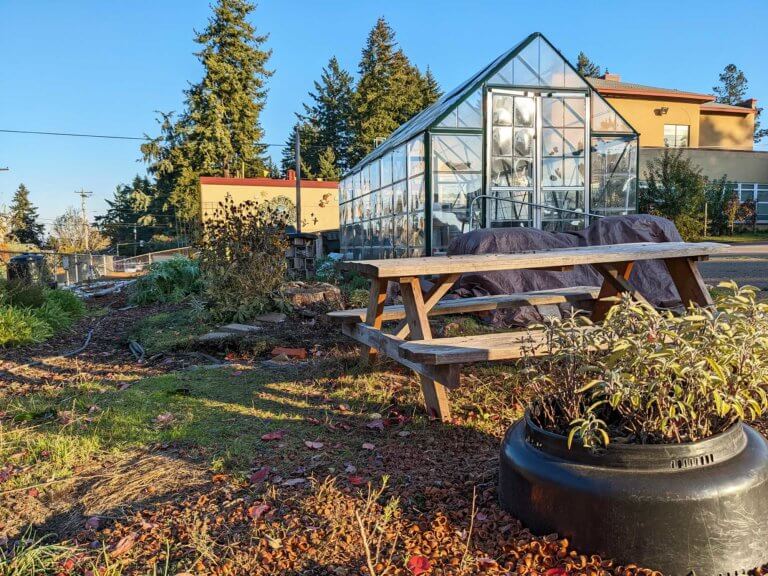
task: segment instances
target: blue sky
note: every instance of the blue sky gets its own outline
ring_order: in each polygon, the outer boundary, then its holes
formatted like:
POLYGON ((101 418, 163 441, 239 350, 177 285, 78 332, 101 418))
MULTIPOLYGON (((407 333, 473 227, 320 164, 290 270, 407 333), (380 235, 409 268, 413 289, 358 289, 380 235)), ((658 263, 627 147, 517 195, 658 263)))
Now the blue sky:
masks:
MULTIPOLYGON (((430 66, 444 90, 451 88, 534 30, 543 32, 571 61, 581 49, 597 62, 628 81, 708 93, 725 65, 732 62, 744 70, 750 83, 749 94, 768 108, 768 75, 766 71, 764 37, 768 3, 763 0, 646 1, 622 2, 593 1, 441 0, 375 2, 362 0, 261 0, 252 20, 260 32, 270 34, 268 45, 273 51, 268 102, 262 118, 267 142, 283 144, 303 101, 330 56, 336 55, 344 67, 355 72, 365 37, 379 15, 387 17, 407 55, 420 67, 430 66)), ((0 84, 0 129, 34 130, 143 136, 156 133, 155 110, 180 110, 186 83, 199 79, 201 70, 194 56, 193 29, 202 29, 210 12, 207 0, 1 0, 0 53, 4 55, 0 84)), ((137 142, 6 134, 0 133, 0 167, 9 166, 10 172, 0 172, 0 205, 8 204, 19 182, 27 184, 46 224, 80 199, 73 192, 82 188, 95 192, 88 205, 91 213, 102 213, 116 186, 142 171, 137 142)), ((281 149, 272 148, 277 159, 281 149)))

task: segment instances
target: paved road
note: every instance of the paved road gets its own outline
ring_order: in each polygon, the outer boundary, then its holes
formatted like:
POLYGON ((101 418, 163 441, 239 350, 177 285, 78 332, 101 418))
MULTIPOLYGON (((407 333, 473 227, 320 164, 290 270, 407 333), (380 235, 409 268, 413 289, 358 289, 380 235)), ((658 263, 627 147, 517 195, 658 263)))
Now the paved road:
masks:
POLYGON ((768 243, 740 245, 732 245, 726 255, 714 257, 708 261, 700 263, 700 268, 705 279, 709 284, 716 285, 718 282, 733 279, 739 284, 748 284, 759 287, 764 290, 768 290, 768 243))

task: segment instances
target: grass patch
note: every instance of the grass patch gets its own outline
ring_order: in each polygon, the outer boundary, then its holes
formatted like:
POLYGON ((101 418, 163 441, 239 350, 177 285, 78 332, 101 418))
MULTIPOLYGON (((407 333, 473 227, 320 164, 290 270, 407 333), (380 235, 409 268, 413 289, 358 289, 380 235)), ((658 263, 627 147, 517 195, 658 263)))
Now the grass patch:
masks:
POLYGON ((737 233, 732 235, 716 236, 707 236, 702 238, 702 241, 708 241, 734 244, 745 243, 768 242, 768 232, 745 232, 741 233, 737 233))
POLYGON ((195 340, 197 336, 205 332, 208 327, 201 313, 191 308, 185 308, 177 310, 155 314, 144 318, 137 323, 131 334, 131 338, 139 342, 145 350, 148 356, 167 351, 188 348, 195 340))

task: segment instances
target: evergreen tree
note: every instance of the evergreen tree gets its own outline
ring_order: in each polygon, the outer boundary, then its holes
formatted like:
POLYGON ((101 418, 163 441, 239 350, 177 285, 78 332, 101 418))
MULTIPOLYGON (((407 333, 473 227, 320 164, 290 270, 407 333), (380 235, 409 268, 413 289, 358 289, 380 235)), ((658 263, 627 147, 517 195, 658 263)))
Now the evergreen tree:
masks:
MULTIPOLYGON (((743 103, 746 98, 748 87, 748 81, 743 71, 738 68, 735 64, 728 64, 719 75, 719 85, 713 86, 713 90, 716 96, 716 101, 722 103, 733 105, 739 105, 743 103)), ((768 136, 768 129, 761 128, 760 117, 763 108, 758 108, 754 120, 754 142, 757 143, 764 138, 768 136)))
POLYGON ((334 181, 339 180, 339 171, 337 167, 335 155, 332 148, 329 146, 320 154, 318 163, 317 176, 320 179, 328 181, 334 181))
POLYGON ((425 108, 429 106, 439 99, 442 95, 442 92, 438 83, 428 66, 422 80, 422 107, 425 108))
POLYGON ((430 74, 422 75, 397 45, 394 32, 384 18, 380 18, 369 34, 363 50, 359 67, 359 80, 353 101, 355 117, 355 135, 351 152, 351 164, 355 163, 372 150, 375 140, 388 137, 395 129, 431 103, 439 89, 430 74))
POLYGON ((717 102, 726 104, 737 105, 743 101, 747 92, 748 82, 744 73, 733 64, 728 64, 719 75, 719 80, 720 84, 713 87, 717 102))
POLYGON ((577 70, 582 76, 589 77, 599 77, 601 74, 601 68, 587 57, 588 56, 582 51, 580 51, 577 58, 577 70))
POLYGON ((36 207, 32 203, 29 198, 29 191, 24 184, 20 184, 14 195, 12 203, 10 207, 10 233, 19 243, 41 245, 44 228, 42 224, 38 223, 38 212, 36 207))
POLYGON ((272 52, 261 48, 268 36, 258 34, 248 20, 255 6, 246 0, 217 0, 207 26, 194 40, 202 47, 196 54, 204 68, 203 79, 186 90, 186 109, 176 122, 172 113, 160 114, 161 136, 141 146, 150 173, 157 179, 157 192, 170 200, 180 218, 192 220, 200 211, 198 177, 202 175, 234 176, 238 174, 261 176, 266 168, 263 145, 259 144, 264 135, 258 119, 266 101, 266 82, 273 72, 266 68, 272 52))
MULTIPOLYGON (((350 166, 348 159, 353 133, 353 80, 351 75, 340 66, 338 61, 334 55, 322 71, 320 81, 314 81, 314 92, 310 92, 311 105, 304 105, 305 113, 300 119, 311 124, 316 128, 316 137, 314 144, 324 155, 327 148, 331 148, 335 159, 335 172, 343 172, 350 166)), ((315 172, 320 173, 319 159, 320 155, 315 154, 318 164, 312 166, 315 172)))
POLYGON ((318 149, 316 145, 317 131, 313 125, 307 122, 298 122, 291 131, 289 136, 283 149, 281 161, 281 169, 284 175, 287 175, 288 170, 295 170, 296 163, 295 158, 296 130, 298 126, 301 144, 301 179, 313 179, 315 172, 313 168, 318 166, 318 149))

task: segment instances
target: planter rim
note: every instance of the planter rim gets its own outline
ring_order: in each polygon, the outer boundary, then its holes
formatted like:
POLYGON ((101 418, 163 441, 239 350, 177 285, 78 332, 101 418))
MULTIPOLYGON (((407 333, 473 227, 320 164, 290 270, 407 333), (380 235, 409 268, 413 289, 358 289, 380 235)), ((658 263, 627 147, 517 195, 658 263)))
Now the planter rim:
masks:
POLYGON ((589 450, 580 445, 568 448, 566 436, 543 429, 532 421, 529 410, 526 410, 523 421, 525 428, 525 441, 532 447, 548 455, 579 464, 612 468, 642 470, 654 470, 671 472, 704 467, 721 463, 739 454, 747 446, 747 437, 744 431, 745 424, 739 421, 723 432, 695 442, 675 444, 624 444, 610 443, 607 447, 597 450, 589 450))

